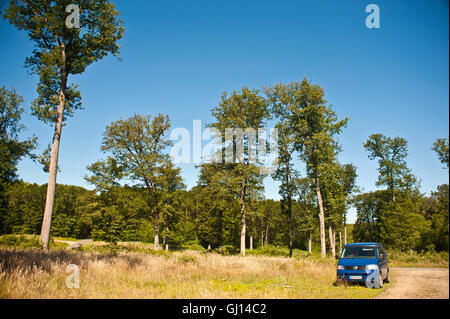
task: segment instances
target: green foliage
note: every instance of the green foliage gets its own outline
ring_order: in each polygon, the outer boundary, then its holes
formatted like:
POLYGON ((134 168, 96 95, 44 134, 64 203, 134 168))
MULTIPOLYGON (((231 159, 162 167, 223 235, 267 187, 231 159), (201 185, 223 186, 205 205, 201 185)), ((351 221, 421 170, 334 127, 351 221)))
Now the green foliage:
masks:
POLYGON ((396 200, 392 201, 390 192, 386 190, 362 194, 355 197, 355 205, 357 209, 357 220, 354 226, 353 235, 355 241, 373 241, 382 242, 386 247, 403 251, 413 250, 418 251, 448 251, 449 247, 448 230, 448 184, 439 186, 428 198, 416 192, 397 193, 396 200))
POLYGON ((204 169, 208 171, 210 180, 214 183, 212 187, 224 187, 236 197, 239 198, 241 225, 241 232, 243 235, 240 240, 241 253, 245 255, 246 211, 246 207, 249 197, 254 196, 258 196, 262 189, 261 185, 263 176, 258 166, 259 159, 254 156, 259 145, 258 129, 262 128, 270 116, 267 101, 260 95, 258 90, 252 90, 244 87, 239 91, 233 91, 230 95, 223 93, 219 105, 212 109, 212 114, 216 121, 208 126, 225 135, 225 139, 221 138, 222 146, 215 156, 223 160, 221 163, 207 164, 204 169), (251 142, 251 136, 254 132, 255 142, 251 142), (235 130, 231 135, 230 130, 235 130))
POLYGON ((388 257, 389 263, 391 267, 440 267, 449 268, 449 256, 448 251, 444 252, 438 252, 431 250, 424 252, 420 253, 412 251, 403 252, 398 250, 387 250, 386 252, 388 257))
MULTIPOLYGON (((260 247, 249 252, 250 255, 264 256, 283 257, 288 257, 290 253, 288 248, 279 246, 271 245, 267 245, 269 246, 260 247)), ((293 249, 292 257, 297 258, 311 258, 315 259, 319 258, 320 254, 320 249, 314 249, 311 255, 308 251, 297 249, 293 249)))
MULTIPOLYGON (((94 163, 87 168, 93 174, 84 178, 90 183, 94 184, 97 190, 102 192, 108 210, 119 200, 111 189, 118 189, 120 180, 127 179, 138 183, 133 187, 140 192, 139 199, 139 206, 140 217, 146 217, 153 222, 155 235, 159 235, 161 221, 165 230, 164 236, 173 238, 175 245, 179 244, 179 238, 173 235, 172 229, 177 223, 176 197, 175 192, 184 188, 179 168, 175 168, 165 150, 171 143, 167 136, 170 125, 169 117, 160 114, 152 119, 150 115, 145 116, 137 114, 127 119, 113 122, 106 128, 101 150, 110 154, 107 160, 94 163)), ((96 230, 95 235, 106 240, 115 242, 116 238, 107 238, 108 234, 112 232, 116 233, 122 226, 127 229, 127 239, 138 239, 137 227, 131 226, 140 224, 132 213, 127 216, 127 226, 124 225, 125 220, 120 220, 117 213, 111 214, 102 214, 102 218, 110 216, 111 222, 107 222, 108 230, 102 229, 96 230)), ((133 197, 119 201, 127 207, 133 201, 133 197)))
POLYGON ((21 236, 13 235, 2 235, 4 236, 0 236, 0 247, 15 248, 21 249, 32 248, 38 248, 40 247, 39 238, 38 236, 29 236, 19 235, 21 236))
POLYGON ((120 243, 108 243, 104 244, 95 242, 84 245, 81 249, 81 251, 92 252, 111 255, 117 255, 122 252, 125 253, 141 253, 145 254, 158 255, 167 257, 171 254, 164 250, 155 250, 149 246, 136 243, 126 243, 128 244, 120 243))
POLYGON ((239 240, 239 204, 233 193, 228 187, 228 174, 222 174, 220 165, 212 163, 213 164, 203 164, 200 169, 200 173, 198 185, 195 190, 195 208, 197 221, 197 235, 202 245, 207 247, 209 245, 215 249, 222 244, 237 244, 239 240))
POLYGON ((149 187, 153 186, 158 187, 159 179, 162 179, 162 171, 169 158, 168 154, 164 153, 165 147, 172 145, 167 136, 170 125, 170 121, 168 117, 160 114, 152 119, 150 115, 144 116, 138 114, 126 119, 113 122, 107 126, 102 145, 102 151, 111 153, 113 159, 107 162, 116 169, 121 168, 122 172, 124 176, 140 182, 149 187))
POLYGON ((6 194, 7 199, 5 212, 2 215, 2 227, 1 232, 5 234, 11 233, 22 234, 39 234, 41 226, 43 206, 45 203, 46 190, 45 185, 41 186, 18 181, 11 184, 8 188, 6 194))
MULTIPOLYGON (((348 207, 352 202, 357 210, 357 224, 348 226, 348 241, 379 241, 403 257, 409 251, 434 252, 449 252, 448 185, 442 185, 428 197, 420 193, 406 162, 407 142, 401 138, 390 138, 380 134, 371 135, 364 146, 372 159, 378 158, 380 175, 377 185, 386 185, 388 189, 355 195, 357 172, 352 164, 341 165, 336 158, 340 148, 335 137, 346 124, 347 119, 339 120, 331 107, 326 106, 323 89, 304 80, 300 83, 280 84, 266 90, 267 100, 257 91, 246 88, 223 95, 219 105, 211 111, 216 120, 210 127, 223 131, 228 128, 261 128, 270 117, 269 103, 273 114, 279 118, 279 156, 274 178, 280 181, 281 201, 267 200, 262 197, 262 181, 264 176, 259 169, 259 163, 249 163, 248 134, 241 143, 236 136, 232 142, 234 150, 244 143, 244 157, 239 159, 235 153, 233 163, 207 163, 201 165, 198 185, 188 191, 184 190, 180 169, 171 162, 165 148, 172 144, 167 136, 170 126, 169 117, 160 114, 154 117, 138 115, 116 121, 107 126, 101 148, 107 155, 106 159, 88 166, 89 175, 84 178, 97 188, 93 192, 77 186, 57 185, 52 226, 52 236, 84 238, 106 241, 107 245, 89 245, 82 249, 116 254, 122 251, 167 254, 141 244, 123 245, 118 242, 138 242, 153 243, 156 231, 171 250, 187 249, 205 252, 208 246, 225 255, 238 254, 244 215, 246 227, 246 243, 252 236, 254 249, 248 253, 277 256, 289 256, 288 243, 292 241, 293 256, 306 256, 310 237, 314 256, 318 252, 319 228, 316 186, 320 185, 326 221, 335 231, 343 232, 348 207), (306 163, 306 178, 301 178, 295 167, 295 157, 306 163), (125 180, 131 180, 134 186, 122 185, 125 180)), ((22 99, 13 91, 0 87, 0 101, 3 112, 0 118, 2 156, 0 192, 0 233, 38 234, 41 228, 43 208, 45 204, 46 186, 15 181, 15 166, 20 158, 29 154, 35 140, 20 142, 17 137, 22 128, 20 121, 22 99)), ((0 245, 11 247, 39 247, 37 236, 2 236, 0 245)), ((51 52, 41 56, 41 82, 38 90, 57 90, 51 87, 55 70, 43 64, 51 52)), ((52 119, 55 102, 47 91, 40 93, 37 104, 43 118, 52 119)), ((449 140, 438 139, 433 147, 444 164, 449 140)), ((37 159, 46 165, 49 151, 37 159)), ((70 89, 66 92, 71 102, 78 99, 72 94, 70 89)), ((51 241, 51 246, 63 248, 67 245, 51 241)), ((404 257, 403 262, 413 262, 416 257, 404 257)), ((194 261, 184 257, 179 262, 189 263, 194 261)), ((67 116, 77 107, 67 107, 67 116)), ((224 144, 219 153, 224 158, 225 148, 224 144)))
POLYGON ((24 111, 23 107, 21 105, 23 102, 23 98, 17 94, 14 89, 8 90, 5 86, 1 86, 0 89, 0 195, 6 186, 5 184, 16 179, 16 168, 19 160, 26 156, 34 156, 30 153, 36 146, 37 141, 36 137, 21 142, 18 135, 23 131, 24 127, 21 123, 21 118, 24 111))
POLYGON ((300 152, 300 157, 306 162, 308 174, 317 174, 321 164, 330 162, 336 155, 339 148, 337 142, 334 138, 334 135, 340 133, 343 127, 346 126, 348 119, 338 120, 336 113, 325 103, 327 102, 324 98, 324 90, 318 85, 313 85, 305 78, 300 82, 293 82, 286 84, 277 84, 265 90, 273 107, 273 113, 285 122, 287 126, 291 128, 294 133, 296 150, 300 152))
POLYGON ((101 59, 110 53, 117 56, 119 52, 117 41, 121 39, 124 29, 113 4, 105 0, 75 0, 71 1, 63 0, 49 1, 45 0, 25 1, 12 0, 3 17, 20 30, 26 31, 30 39, 34 44, 33 54, 26 59, 25 66, 39 76, 38 96, 32 103, 32 114, 47 123, 55 123, 57 114, 57 108, 61 98, 61 92, 64 96, 64 119, 73 115, 74 111, 81 108, 81 97, 80 92, 74 84, 67 87, 67 79, 69 74, 80 74, 84 72, 87 66, 101 59), (80 9, 80 28, 67 28, 65 23, 67 15, 66 6, 70 4, 76 4, 80 9))
POLYGON ((201 246, 198 240, 192 240, 194 241, 189 241, 185 243, 182 245, 182 249, 198 251, 204 252, 208 250, 201 246))
POLYGON ((138 225, 135 233, 136 237, 136 240, 139 241, 147 243, 153 243, 154 237, 154 231, 152 223, 144 219, 141 219, 138 225))
POLYGON ((449 251, 449 184, 445 184, 437 187, 436 191, 432 192, 430 197, 424 199, 423 206, 425 218, 431 222, 430 228, 423 237, 424 245, 423 249, 441 251, 449 251))
POLYGON ((178 257, 178 261, 185 264, 193 263, 194 264, 198 263, 198 261, 196 257, 191 255, 182 255, 178 257))
MULTIPOLYGON (((319 218, 321 237, 322 257, 325 257, 325 244, 324 240, 325 218, 321 193, 325 187, 320 182, 324 176, 328 176, 330 167, 335 163, 340 147, 335 136, 341 132, 342 128, 346 126, 348 119, 339 120, 336 114, 331 107, 326 105, 327 101, 324 98, 324 90, 318 85, 311 84, 305 77, 301 82, 293 82, 286 84, 277 84, 265 90, 271 104, 273 113, 292 133, 288 135, 293 147, 298 153, 300 159, 306 163, 306 172, 309 178, 314 179, 314 182, 319 210, 319 218)), ((336 210, 336 207, 329 207, 332 203, 330 193, 343 197, 339 190, 332 192, 328 187, 328 211, 336 210)), ((287 148, 286 153, 291 152, 287 148)))
POLYGON ((449 139, 448 137, 446 138, 439 138, 433 143, 432 150, 433 150, 437 153, 438 157, 441 162, 442 163, 446 165, 447 169, 449 168, 449 139))
POLYGON ((382 210, 380 218, 380 236, 387 247, 398 249, 402 251, 418 249, 423 247, 422 236, 430 227, 430 221, 425 219, 420 210, 420 198, 409 196, 403 196, 400 198, 398 197, 395 202, 389 204, 382 210))
POLYGON ((112 187, 116 187, 120 185, 118 181, 122 178, 122 172, 120 167, 118 167, 117 162, 114 158, 108 157, 106 161, 99 161, 92 164, 87 167, 87 170, 91 172, 91 176, 86 175, 85 178, 87 182, 96 186, 97 191, 109 191, 112 187))
POLYGON ((234 255, 239 253, 239 251, 235 246, 229 245, 222 245, 224 246, 220 246, 217 250, 218 253, 223 255, 228 256, 234 255))
POLYGON ((270 245, 267 245, 254 250, 251 254, 259 255, 278 256, 285 256, 283 257, 289 256, 289 250, 286 249, 282 247, 270 245))
POLYGON ((381 241, 380 226, 379 222, 383 210, 389 202, 390 196, 388 191, 382 190, 378 191, 360 194, 355 197, 354 202, 357 212, 357 219, 352 234, 355 242, 362 242, 366 241, 377 242, 381 241))
POLYGON ((369 152, 369 158, 373 159, 377 158, 379 166, 378 170, 379 174, 378 180, 376 184, 379 186, 386 185, 393 196, 395 191, 405 189, 410 190, 415 186, 416 180, 407 166, 406 160, 407 154, 407 141, 403 138, 397 137, 393 138, 387 137, 381 134, 372 134, 364 145, 365 149, 369 152))

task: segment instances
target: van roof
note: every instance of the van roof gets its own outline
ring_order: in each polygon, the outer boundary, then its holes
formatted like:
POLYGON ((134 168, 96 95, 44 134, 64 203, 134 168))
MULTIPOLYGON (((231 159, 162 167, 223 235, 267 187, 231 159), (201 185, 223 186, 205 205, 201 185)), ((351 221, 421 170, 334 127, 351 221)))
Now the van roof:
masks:
POLYGON ((379 243, 373 242, 364 242, 360 243, 351 243, 344 245, 347 246, 364 246, 362 245, 366 246, 368 245, 370 246, 379 245, 379 243))

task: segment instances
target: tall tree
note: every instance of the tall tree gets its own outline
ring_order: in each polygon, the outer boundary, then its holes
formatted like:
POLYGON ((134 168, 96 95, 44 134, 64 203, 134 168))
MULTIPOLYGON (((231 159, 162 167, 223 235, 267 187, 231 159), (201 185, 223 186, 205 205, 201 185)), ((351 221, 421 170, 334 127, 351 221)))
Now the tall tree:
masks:
POLYGON ((442 163, 447 166, 447 170, 449 167, 449 139, 448 137, 446 138, 439 138, 433 143, 432 150, 433 150, 437 153, 438 157, 441 162, 442 163))
POLYGON ((407 142, 404 138, 398 137, 393 138, 387 137, 382 134, 372 134, 364 144, 364 148, 369 152, 369 158, 373 159, 377 158, 379 166, 378 170, 379 174, 376 184, 377 186, 386 185, 391 195, 392 200, 394 200, 396 191, 407 188, 408 189, 412 187, 416 182, 415 178, 411 173, 407 166, 406 160, 407 154, 407 142))
POLYGON ((343 190, 346 200, 346 208, 344 212, 344 243, 347 244, 347 208, 350 206, 354 199, 353 194, 359 191, 359 189, 356 185, 356 180, 358 176, 356 171, 356 167, 352 164, 343 164, 343 175, 342 180, 343 190))
POLYGON ((20 30, 25 30, 35 46, 32 56, 26 59, 25 66, 34 73, 39 75, 39 81, 37 89, 38 97, 32 102, 32 111, 35 116, 47 123, 55 125, 50 158, 48 187, 41 234, 41 241, 44 249, 48 250, 52 214, 54 201, 59 149, 63 121, 81 107, 81 95, 76 85, 68 85, 68 78, 70 74, 82 74, 87 66, 101 59, 110 53, 118 56, 119 48, 117 41, 121 39, 124 29, 113 4, 106 0, 11 0, 4 17, 20 30), (79 6, 79 28, 66 23, 68 16, 67 9, 70 4, 79 6))
POLYGON ((432 192, 429 199, 430 203, 429 207, 426 211, 425 217, 431 221, 431 243, 436 250, 441 251, 443 250, 449 252, 449 185, 445 184, 437 187, 436 191, 432 192))
POLYGON ((146 189, 151 218, 153 219, 155 248, 159 248, 160 217, 159 203, 164 190, 168 191, 181 186, 181 179, 179 175, 179 169, 174 168, 166 151, 166 147, 171 145, 168 135, 170 124, 169 117, 160 114, 152 119, 150 115, 145 116, 137 114, 127 119, 113 122, 106 128, 101 148, 103 152, 109 153, 110 157, 107 162, 96 162, 88 168, 94 174, 86 179, 91 182, 96 183, 101 187, 105 181, 109 183, 114 182, 120 170, 120 176, 141 184, 146 189))
POLYGON ((235 185, 230 185, 234 179, 231 170, 225 170, 222 163, 205 163, 200 166, 200 174, 198 182, 197 189, 199 196, 196 200, 196 211, 198 223, 198 234, 200 243, 206 247, 210 245, 215 248, 225 244, 239 246, 240 234, 239 203, 237 190, 235 185))
POLYGON ((19 137, 19 133, 25 128, 21 123, 21 117, 24 110, 22 106, 23 100, 13 89, 9 90, 4 86, 0 86, 0 90, 0 232, 8 226, 4 225, 8 222, 6 220, 8 201, 8 188, 13 180, 17 179, 16 171, 18 162, 26 156, 35 157, 31 152, 36 147, 36 137, 22 141, 19 137))
POLYGON ((356 195, 354 199, 354 204, 356 208, 357 218, 356 222, 353 228, 353 238, 358 241, 372 241, 377 242, 381 241, 380 228, 380 219, 383 211, 388 204, 390 195, 388 191, 384 190, 379 190, 375 191, 356 195))
POLYGON ((288 216, 289 223, 289 257, 292 257, 294 240, 294 212, 292 208, 292 203, 293 199, 297 194, 299 175, 298 171, 294 167, 293 159, 295 155, 295 138, 293 133, 289 126, 282 122, 277 123, 278 133, 278 163, 277 168, 273 175, 273 178, 281 182, 279 193, 282 197, 281 204, 282 211, 288 216))
POLYGON ((329 239, 331 251, 331 254, 334 258, 336 250, 334 238, 334 231, 343 224, 346 208, 346 203, 347 197, 344 191, 344 171, 343 166, 336 161, 330 162, 332 163, 323 164, 320 177, 323 191, 323 203, 325 212, 325 216, 328 227, 329 239))
POLYGON ((297 200, 298 206, 300 210, 299 217, 300 220, 298 228, 305 234, 308 241, 308 249, 309 253, 312 253, 312 244, 313 238, 317 224, 317 220, 318 214, 316 213, 317 209, 317 204, 315 191, 314 186, 314 181, 309 178, 305 177, 306 178, 300 178, 297 183, 298 188, 296 193, 298 194, 297 200))
POLYGON ((179 191, 185 188, 181 175, 181 169, 175 167, 173 163, 167 160, 164 164, 159 167, 159 172, 160 176, 159 181, 159 190, 160 194, 158 204, 158 209, 160 212, 162 222, 164 226, 164 246, 168 248, 168 242, 170 237, 173 237, 173 230, 176 226, 177 220, 179 220, 179 215, 183 213, 180 209, 180 205, 181 199, 179 191))
POLYGON ((241 219, 241 237, 240 250, 242 255, 245 256, 246 222, 245 207, 249 188, 253 187, 261 183, 262 175, 258 166, 258 160, 254 155, 253 150, 258 148, 258 129, 263 127, 270 115, 268 109, 267 101, 259 94, 258 90, 251 90, 245 87, 240 91, 233 91, 229 96, 224 92, 221 101, 217 107, 213 108, 212 114, 217 121, 209 125, 221 132, 227 140, 227 135, 230 134, 231 141, 224 141, 223 148, 225 162, 222 168, 230 171, 234 177, 230 186, 235 186, 239 195, 241 219), (233 151, 227 156, 228 147, 233 151), (228 133, 233 130, 234 132, 228 133))
POLYGON ((273 106, 273 110, 276 116, 286 123, 295 132, 296 140, 296 148, 300 155, 300 158, 305 161, 308 176, 314 180, 315 188, 319 210, 321 249, 322 258, 326 256, 325 235, 325 217, 320 182, 320 176, 324 165, 333 161, 337 154, 339 147, 334 135, 340 133, 342 128, 347 123, 347 119, 338 120, 337 116, 330 106, 326 105, 327 101, 324 98, 324 90, 318 85, 314 85, 304 78, 301 82, 294 82, 287 84, 277 84, 265 90, 273 106))

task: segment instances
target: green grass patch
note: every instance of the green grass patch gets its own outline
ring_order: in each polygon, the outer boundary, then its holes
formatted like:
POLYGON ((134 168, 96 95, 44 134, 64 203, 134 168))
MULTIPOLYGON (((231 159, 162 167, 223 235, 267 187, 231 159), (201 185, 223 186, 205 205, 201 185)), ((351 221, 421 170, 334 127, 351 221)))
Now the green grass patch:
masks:
POLYGON ((392 267, 415 267, 438 268, 449 268, 449 256, 448 252, 427 252, 423 253, 411 252, 387 251, 389 265, 392 267))
POLYGON ((138 242, 112 244, 114 243, 106 243, 92 242, 85 245, 81 248, 81 251, 102 253, 112 255, 116 255, 120 253, 138 253, 156 255, 160 255, 167 256, 171 253, 161 249, 156 251, 152 246, 143 244, 138 242))
MULTIPOLYGON (((17 235, 11 234, 9 235, 4 235, 0 236, 0 247, 6 248, 25 249, 31 249, 29 248, 39 249, 41 248, 40 239, 39 235, 17 235)), ((59 242, 55 242, 53 238, 50 238, 49 247, 51 249, 63 249, 69 246, 68 244, 59 242)))
POLYGON ((39 240, 39 236, 35 235, 2 235, 4 236, 0 236, 0 247, 9 248, 25 249, 30 248, 40 248, 41 246, 39 240))

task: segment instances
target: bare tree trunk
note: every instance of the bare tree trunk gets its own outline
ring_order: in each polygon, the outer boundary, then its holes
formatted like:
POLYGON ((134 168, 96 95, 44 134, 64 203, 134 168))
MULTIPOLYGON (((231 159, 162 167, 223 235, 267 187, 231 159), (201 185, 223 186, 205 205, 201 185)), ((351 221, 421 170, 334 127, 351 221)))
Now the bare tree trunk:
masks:
POLYGON ((345 224, 344 229, 344 245, 348 244, 347 243, 347 228, 345 224))
POLYGON ((266 229, 265 236, 264 246, 267 246, 268 242, 268 237, 269 225, 269 221, 266 225, 266 229))
POLYGON ((155 232, 154 237, 154 248, 155 250, 159 249, 159 215, 157 212, 156 217, 156 221, 154 227, 155 232))
POLYGON ((308 251, 310 255, 312 252, 312 237, 310 232, 309 236, 308 245, 308 251))
POLYGON ((315 187, 319 209, 320 232, 321 251, 321 255, 323 259, 326 255, 325 234, 325 222, 323 205, 321 193, 319 184, 319 180, 316 172, 316 175, 314 179, 315 181, 315 187))
POLYGON ((335 249, 333 239, 333 233, 331 225, 329 227, 329 238, 331 250, 331 253, 332 257, 335 257, 335 249))
POLYGON ((337 256, 336 255, 336 234, 337 233, 333 232, 333 257, 337 256))
POLYGON ((198 241, 198 198, 196 198, 195 203, 196 201, 195 208, 195 226, 196 238, 198 241))
POLYGON ((343 233, 339 232, 339 253, 343 252, 342 251, 342 234, 343 233))
POLYGON ((288 194, 288 200, 289 218, 289 257, 292 257, 293 253, 293 242, 294 238, 293 227, 293 214, 291 201, 290 194, 288 194))
POLYGON ((67 81, 65 49, 64 40, 61 45, 62 63, 61 76, 59 94, 59 102, 57 110, 57 116, 53 138, 49 167, 49 172, 47 189, 45 206, 43 220, 41 230, 40 239, 42 247, 47 252, 49 248, 49 243, 51 224, 54 202, 56 183, 58 162, 60 141, 63 123, 63 117, 65 105, 65 97, 67 81))
POLYGON ((292 257, 293 251, 293 241, 294 237, 293 230, 293 213, 292 209, 291 190, 290 167, 289 162, 290 161, 287 161, 285 165, 286 174, 287 194, 288 207, 289 221, 289 257, 292 257))
POLYGON ((245 184, 241 190, 240 202, 241 206, 241 227, 242 225, 241 234, 241 238, 240 247, 241 255, 245 257, 245 243, 246 229, 246 225, 245 206, 245 200, 246 186, 245 184))
POLYGON ((261 247, 265 246, 264 245, 264 232, 262 229, 261 234, 261 247))
POLYGON ((253 236, 250 236, 250 244, 249 249, 252 250, 253 250, 253 236))

